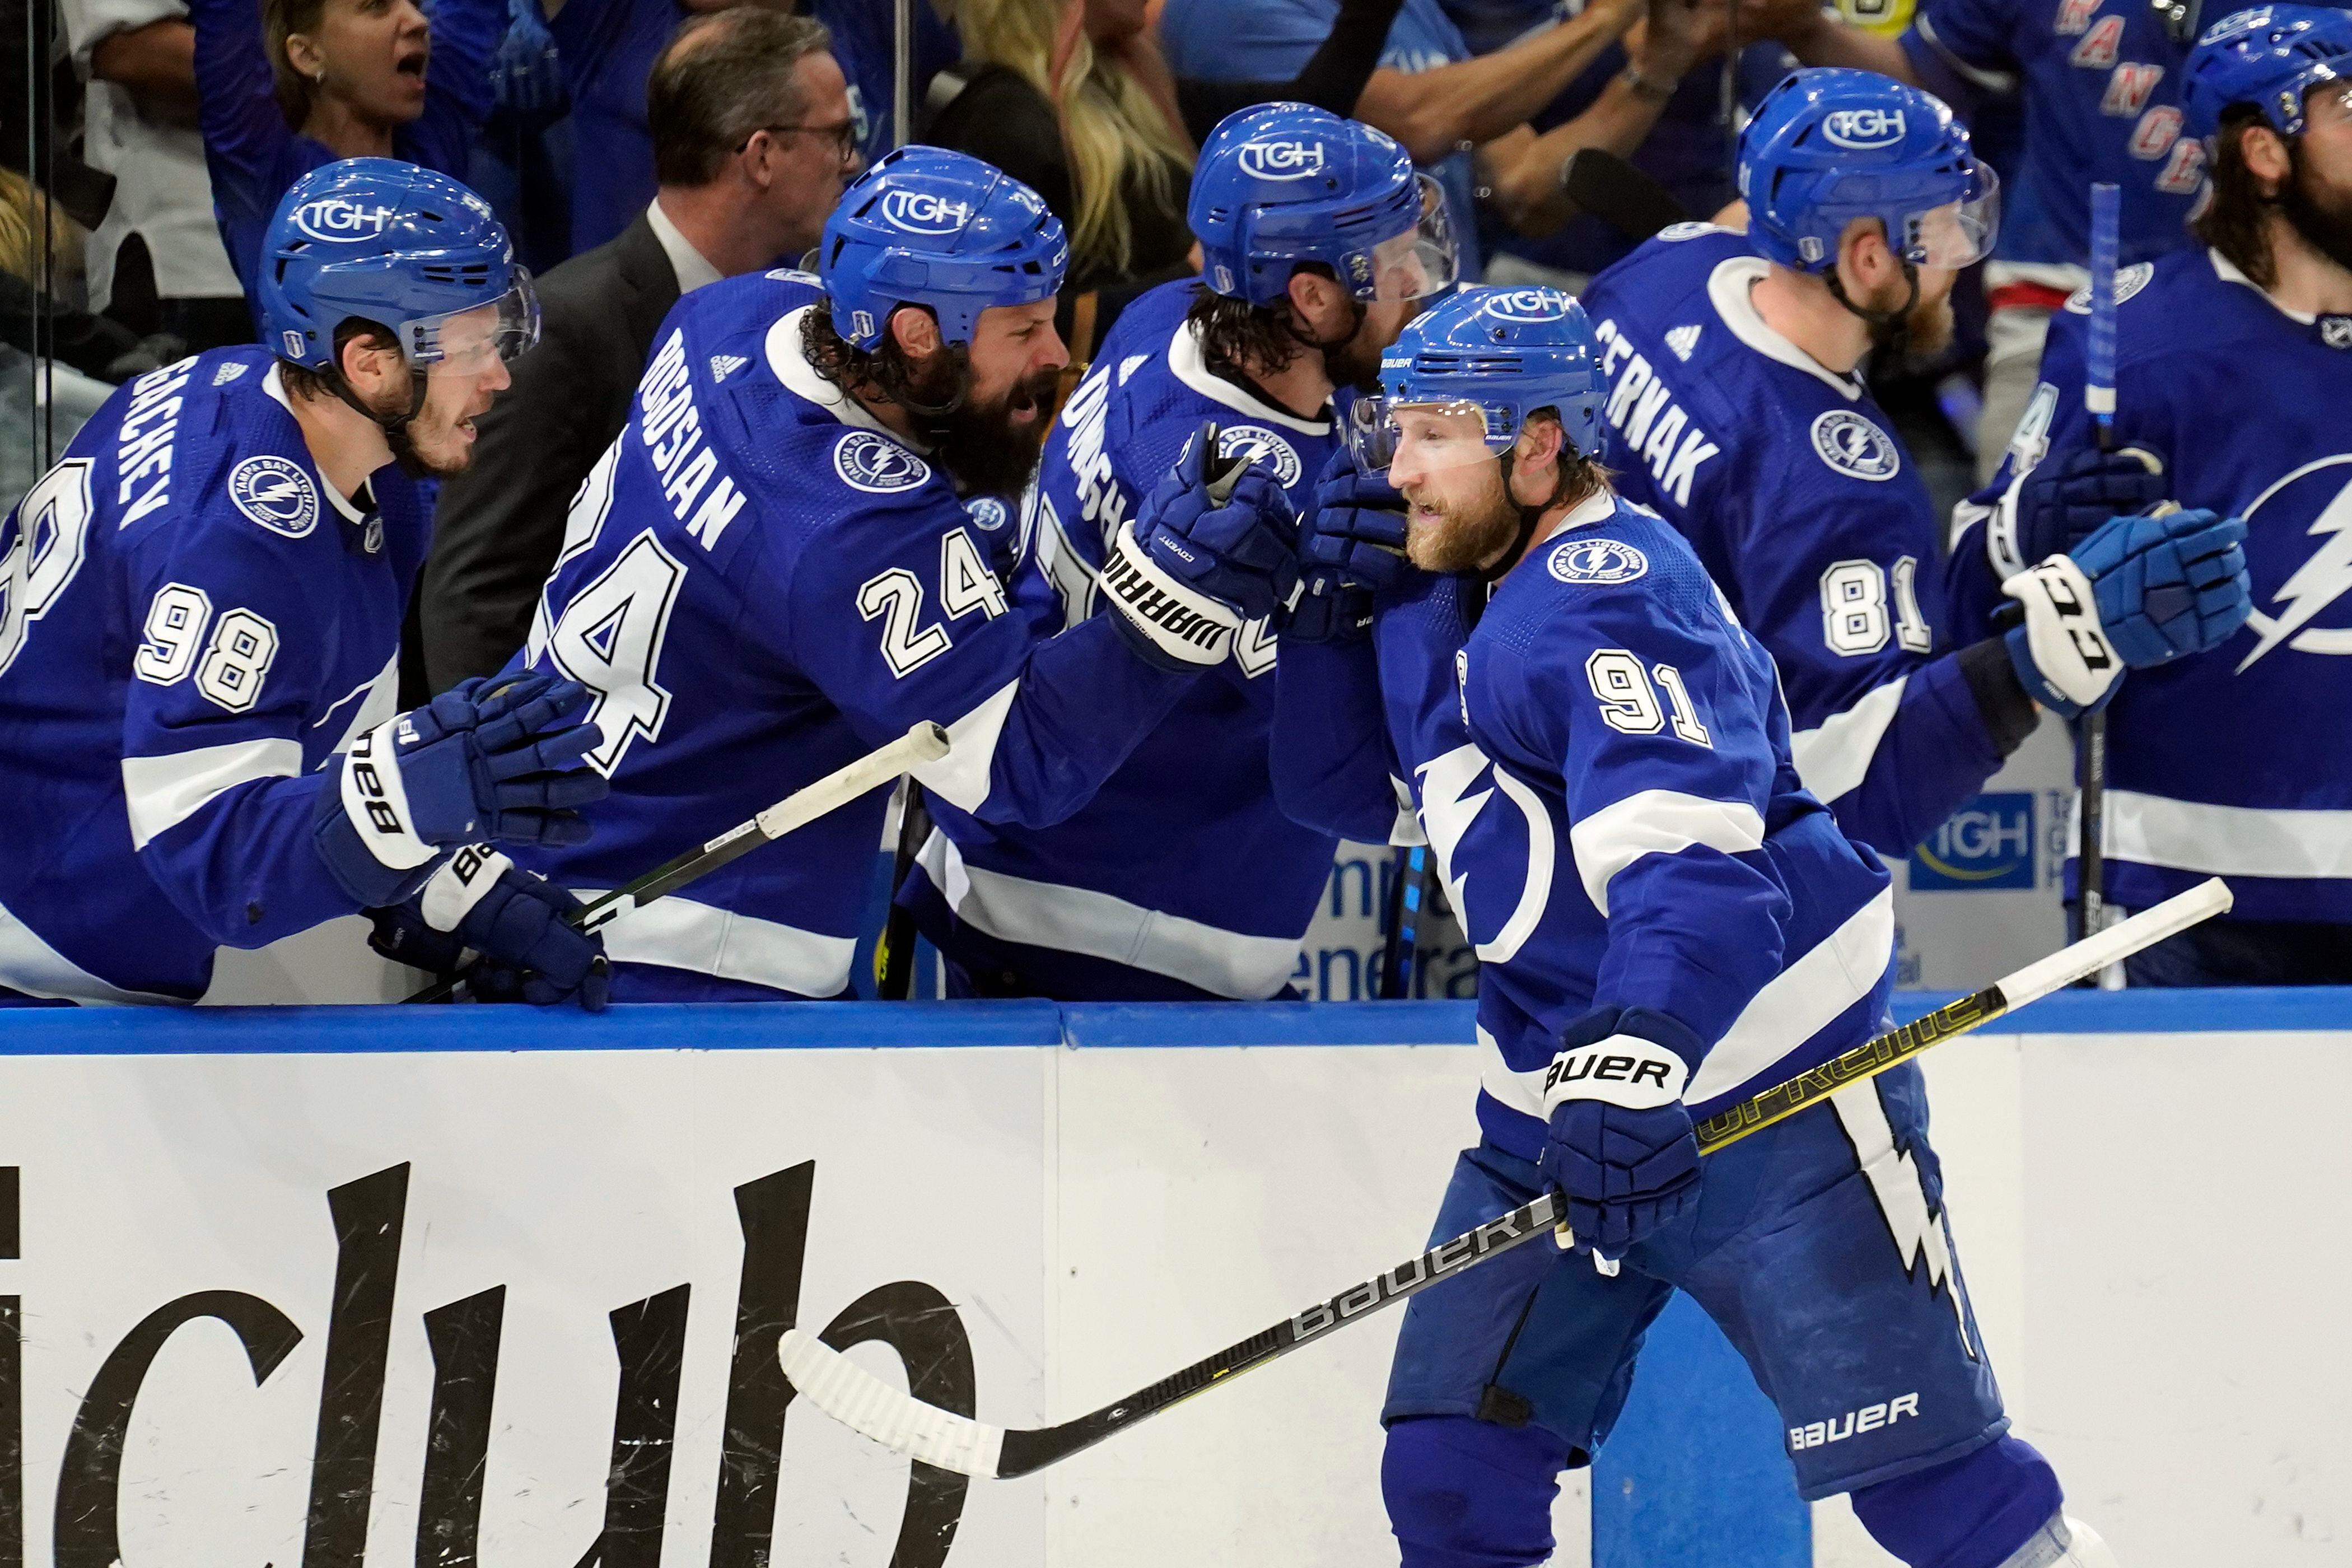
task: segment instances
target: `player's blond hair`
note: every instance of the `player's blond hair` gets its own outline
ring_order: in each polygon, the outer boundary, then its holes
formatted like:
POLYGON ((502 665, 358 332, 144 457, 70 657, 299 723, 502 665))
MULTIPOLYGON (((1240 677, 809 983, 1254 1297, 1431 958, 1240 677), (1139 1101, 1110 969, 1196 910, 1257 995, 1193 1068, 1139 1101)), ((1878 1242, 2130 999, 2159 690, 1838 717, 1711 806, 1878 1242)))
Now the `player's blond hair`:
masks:
POLYGON ((1074 276, 1128 274, 1133 257, 1133 229, 1128 208, 1128 181, 1133 180, 1137 195, 1161 207, 1176 203, 1194 162, 1194 152, 1181 132, 1171 96, 1155 91, 1147 78, 1165 83, 1149 30, 1127 45, 1134 61, 1100 56, 1083 28, 1084 0, 959 0, 957 21, 973 61, 1010 68, 1039 91, 1055 110, 1070 166, 1074 214, 1069 215, 1074 276))
POLYGON ((16 171, 0 169, 0 269, 37 288, 43 285, 42 249, 46 238, 48 266, 47 285, 53 289, 80 273, 86 236, 81 226, 16 171))

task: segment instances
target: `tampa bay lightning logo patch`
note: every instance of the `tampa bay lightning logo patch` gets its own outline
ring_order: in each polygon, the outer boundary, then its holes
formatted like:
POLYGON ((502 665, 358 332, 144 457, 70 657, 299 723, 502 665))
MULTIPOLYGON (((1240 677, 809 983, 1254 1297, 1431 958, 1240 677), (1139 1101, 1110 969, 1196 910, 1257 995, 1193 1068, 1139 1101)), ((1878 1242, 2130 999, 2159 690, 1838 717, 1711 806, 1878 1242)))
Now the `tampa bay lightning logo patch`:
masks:
POLYGON ((1733 232, 1711 223, 1697 221, 1685 221, 1669 225, 1660 230, 1654 237, 1670 242, 1680 242, 1717 233, 1733 232))
POLYGON ((1253 466, 1263 464, 1270 470, 1277 485, 1286 489, 1297 484, 1303 474, 1302 462, 1294 447, 1279 435, 1263 426, 1252 425, 1234 425, 1222 427, 1219 443, 1219 456, 1223 458, 1244 458, 1253 466))
POLYGON ((887 494, 912 489, 925 483, 931 475, 928 464, 905 447, 880 435, 867 432, 852 432, 837 442, 834 456, 835 468, 841 479, 855 489, 870 493, 887 494))
MULTIPOLYGON (((2115 274, 2114 286, 2116 303, 2120 306, 2129 300, 2144 289, 2153 278, 2153 264, 2145 262, 2118 269, 2115 274)), ((2086 284, 2071 294, 2064 302, 2064 308, 2070 314, 2089 315, 2092 291, 2086 284)))
POLYGON ((1589 537, 1565 541, 1550 552, 1547 564, 1550 574, 1563 583, 1613 584, 1635 580, 1646 574, 1648 563, 1644 554, 1631 544, 1609 537, 1589 537))
POLYGON ((312 532, 319 517, 319 498, 309 474, 296 463, 278 456, 250 457, 233 468, 226 486, 231 501, 247 518, 264 528, 289 538, 301 538, 312 532))
POLYGON ((965 500, 965 510, 975 526, 987 532, 1000 531, 1010 520, 1010 510, 1003 500, 995 497, 981 496, 965 500))
POLYGON ((1832 470, 1860 479, 1879 483, 1893 479, 1900 469, 1900 452, 1892 437, 1866 416, 1846 410, 1831 410, 1821 415, 1811 426, 1811 440, 1817 454, 1832 470))

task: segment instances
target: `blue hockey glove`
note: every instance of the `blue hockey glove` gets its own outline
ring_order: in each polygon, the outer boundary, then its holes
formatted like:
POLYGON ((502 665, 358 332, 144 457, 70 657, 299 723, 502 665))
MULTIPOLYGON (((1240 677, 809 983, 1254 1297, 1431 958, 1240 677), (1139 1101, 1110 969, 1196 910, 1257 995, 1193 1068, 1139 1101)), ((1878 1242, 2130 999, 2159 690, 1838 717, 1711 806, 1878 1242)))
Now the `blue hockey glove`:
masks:
POLYGON ((540 11, 538 0, 509 0, 509 26, 491 60, 490 80, 497 109, 530 125, 543 125, 560 116, 566 105, 566 89, 555 41, 540 11))
POLYGON ((1245 468, 1244 459, 1217 458, 1203 428, 1115 542, 1100 581, 1120 629, 1140 656, 1165 668, 1181 670, 1213 667, 1227 657, 1243 623, 1270 615, 1290 599, 1297 585, 1297 518, 1286 495, 1268 472, 1245 468))
POLYGON ((2242 520, 2198 510, 2112 519, 2071 552, 2093 581, 2101 623, 2120 658, 2133 669, 2151 668, 2185 655, 2207 651, 2235 634, 2253 610, 2244 544, 2248 531, 2242 520))
POLYGON ((1405 502, 1381 475, 1359 472, 1349 449, 1342 446, 1327 463, 1314 490, 1314 506, 1301 521, 1301 587, 1281 627, 1283 637, 1306 643, 1348 640, 1366 634, 1373 615, 1372 590, 1392 586, 1404 572, 1405 502))
POLYGON ((507 856, 485 846, 468 846, 449 859, 415 897, 396 906, 370 911, 375 923, 370 944, 387 958, 446 977, 463 976, 475 996, 485 1001, 520 1001, 546 1006, 577 996, 583 1010, 601 1013, 608 1004, 609 978, 602 938, 573 930, 562 917, 580 900, 544 879, 515 868, 507 856))
POLYGON ((1360 472, 1349 447, 1342 444, 1327 462, 1315 486, 1313 506, 1302 522, 1301 551, 1303 572, 1311 578, 1317 572, 1336 573, 1349 586, 1379 590, 1393 586, 1405 574, 1406 502, 1382 474, 1360 472))
POLYGON ((1695 1035, 1674 1018, 1647 1008, 1601 1007, 1590 1012, 1563 1032, 1560 1051, 1547 1074, 1544 1101, 1549 1125, 1547 1143, 1538 1163, 1546 1180, 1567 1195, 1569 1221, 1578 1244, 1612 1260, 1696 1202, 1700 1178, 1698 1149, 1682 1093, 1704 1047, 1695 1035))
POLYGON ((2003 577, 2053 554, 2067 554, 2114 517, 2144 512, 2169 496, 2169 481, 2159 458, 2137 447, 2126 447, 2112 452, 2080 448, 2055 463, 2044 462, 2021 479, 1989 524, 1988 549, 2003 577))
POLYGON ((584 842, 590 830, 574 808, 604 798, 610 785, 582 761, 602 741, 600 729, 583 720, 591 698, 581 685, 540 673, 472 680, 358 737, 341 762, 337 788, 321 794, 314 839, 330 869, 363 908, 397 904, 416 889, 416 875, 446 848, 488 839, 528 844, 568 845, 584 842))
POLYGON ((2207 511, 2176 511, 2162 517, 2116 518, 2092 535, 2073 556, 2056 555, 2003 583, 2003 591, 2023 608, 2023 624, 2005 633, 2005 644, 2020 680, 2037 700, 2069 720, 2105 706, 2125 668, 2147 668, 2216 645, 2235 632, 2252 612, 2251 588, 2243 555, 2244 524, 2207 511))

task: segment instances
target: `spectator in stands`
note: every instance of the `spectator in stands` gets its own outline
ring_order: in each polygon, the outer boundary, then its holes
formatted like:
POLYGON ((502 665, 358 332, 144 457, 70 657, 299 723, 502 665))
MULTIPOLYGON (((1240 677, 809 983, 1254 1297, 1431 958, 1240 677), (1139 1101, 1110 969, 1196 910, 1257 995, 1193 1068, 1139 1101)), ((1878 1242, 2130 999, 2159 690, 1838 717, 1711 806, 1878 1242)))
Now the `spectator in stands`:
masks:
POLYGON ((436 694, 468 678, 495 673, 524 642, 540 594, 561 546, 570 498, 626 422, 628 405, 661 321, 684 292, 723 278, 795 261, 817 242, 824 220, 860 163, 845 74, 827 49, 828 31, 814 21, 749 5, 689 20, 654 66, 646 89, 659 190, 619 237, 552 270, 541 283, 541 342, 514 365, 512 389, 478 421, 472 468, 444 486, 417 605, 427 682, 436 694))
MULTIPOLYGON (((654 195, 656 183, 653 141, 646 117, 646 83, 654 62, 685 16, 737 4, 741 0, 547 0, 547 13, 570 92, 578 175, 573 194, 572 241, 575 253, 604 244, 625 229, 654 195)), ((831 51, 846 78, 862 156, 870 163, 894 145, 895 6, 890 0, 760 0, 772 11, 804 14, 827 27, 831 51)), ((940 14, 943 0, 915 0, 911 9, 917 26, 912 103, 919 107, 931 75, 956 60, 961 47, 940 14)))
MULTIPOLYGON (((1539 136, 1527 123, 1643 17, 1643 0, 1594 0, 1577 16, 1484 57, 1475 57, 1436 0, 1408 0, 1387 36, 1387 47, 1356 107, 1357 116, 1398 138, 1446 189, 1468 279, 1483 272, 1470 240, 1475 226, 1475 192, 1486 192, 1496 217, 1523 232, 1544 233, 1571 216, 1559 184, 1569 154, 1601 142, 1609 127, 1633 122, 1646 132, 1684 72, 1719 44, 1722 7, 1700 12, 1686 0, 1654 0, 1655 17, 1630 45, 1632 63, 1584 115, 1539 136)), ((1339 0, 1169 0, 1160 25, 1171 65, 1181 75, 1211 79, 1263 78, 1296 65, 1330 32, 1339 0)))
POLYGON ((216 228, 198 120, 194 32, 184 0, 58 0, 76 68, 89 83, 85 100, 84 148, 87 161, 116 180, 110 205, 91 240, 87 259, 91 309, 110 315, 138 336, 168 334, 190 353, 251 340, 251 318, 216 228))
POLYGON ((205 148, 222 237, 248 299, 253 299, 263 236, 283 194, 304 174, 339 158, 394 156, 463 180, 470 144, 491 106, 488 60, 509 26, 504 0, 436 0, 431 25, 414 0, 190 0, 205 148))
MULTIPOLYGON (((0 168, 0 508, 12 508, 115 387, 96 374, 110 358, 121 353, 132 342, 126 330, 75 308, 82 294, 82 255, 89 237, 79 225, 15 170, 0 168), (37 347, 52 356, 45 365, 32 352, 37 347), (36 335, 37 314, 47 333, 36 335)), ((0 564, 0 602, 9 592, 5 564, 0 564)))

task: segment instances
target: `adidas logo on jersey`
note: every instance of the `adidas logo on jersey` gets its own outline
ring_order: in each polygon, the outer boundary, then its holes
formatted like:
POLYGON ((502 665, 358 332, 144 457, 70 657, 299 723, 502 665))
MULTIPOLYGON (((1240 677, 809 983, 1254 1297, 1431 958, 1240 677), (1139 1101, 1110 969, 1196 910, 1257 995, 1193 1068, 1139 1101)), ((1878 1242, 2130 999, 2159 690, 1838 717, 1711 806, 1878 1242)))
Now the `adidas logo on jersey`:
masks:
POLYGON ((1688 362, 1701 336, 1703 329, 1700 324, 1694 323, 1674 329, 1665 333, 1665 342, 1670 350, 1682 361, 1688 362))
POLYGON ((230 362, 220 366, 215 372, 212 384, 215 387, 223 386, 241 377, 248 368, 245 363, 230 362))
POLYGON ((721 384, 732 374, 747 365, 750 362, 745 356, 726 354, 713 356, 709 362, 709 366, 715 384, 721 384))

